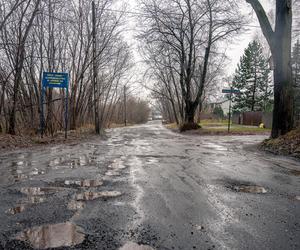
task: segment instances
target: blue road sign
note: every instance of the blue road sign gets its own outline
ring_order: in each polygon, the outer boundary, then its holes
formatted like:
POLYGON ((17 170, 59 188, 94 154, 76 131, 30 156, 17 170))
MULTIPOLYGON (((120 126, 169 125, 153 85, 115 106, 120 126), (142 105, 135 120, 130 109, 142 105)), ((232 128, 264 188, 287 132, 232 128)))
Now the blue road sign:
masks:
POLYGON ((42 81, 43 87, 54 88, 68 88, 68 73, 58 73, 44 72, 42 81))
POLYGON ((236 89, 231 89, 233 88, 229 89, 222 89, 222 93, 225 93, 230 94, 231 93, 236 94, 240 93, 240 90, 236 89))

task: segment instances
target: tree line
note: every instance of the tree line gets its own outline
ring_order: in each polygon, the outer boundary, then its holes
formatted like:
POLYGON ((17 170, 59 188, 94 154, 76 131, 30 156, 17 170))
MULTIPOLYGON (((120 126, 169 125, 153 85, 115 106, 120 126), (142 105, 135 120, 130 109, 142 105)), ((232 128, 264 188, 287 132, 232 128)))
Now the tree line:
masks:
MULTIPOLYGON (((133 65, 131 50, 122 35, 124 19, 124 13, 109 11, 115 2, 111 0, 95 0, 95 28, 96 32, 95 43, 95 51, 93 51, 93 30, 91 1, 77 0, 66 1, 60 0, 17 0, 13 1, 3 0, 0 4, 0 130, 11 134, 15 134, 25 130, 36 132, 40 129, 41 99, 41 80, 43 72, 69 72, 69 87, 69 129, 75 129, 86 124, 94 123, 94 108, 97 107, 99 111, 99 122, 102 129, 113 119, 122 122, 115 117, 115 112, 119 112, 120 103, 124 104, 123 86, 127 84, 130 78, 129 72, 133 65), (96 66, 96 81, 97 93, 95 94, 93 83, 93 66, 96 66)), ((44 103, 46 132, 52 134, 64 127, 64 108, 63 101, 66 96, 66 91, 57 89, 47 89, 44 103)), ((137 99, 135 103, 141 103, 137 99)))

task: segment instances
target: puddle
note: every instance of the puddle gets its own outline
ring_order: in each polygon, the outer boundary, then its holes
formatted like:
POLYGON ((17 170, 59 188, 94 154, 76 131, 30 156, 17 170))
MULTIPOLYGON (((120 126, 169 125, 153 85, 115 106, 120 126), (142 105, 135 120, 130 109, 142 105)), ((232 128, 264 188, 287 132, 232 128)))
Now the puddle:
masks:
POLYGON ((123 165, 123 161, 121 160, 115 160, 107 167, 114 169, 125 169, 126 167, 127 166, 123 165))
POLYGON ((85 235, 83 232, 83 229, 69 222, 61 223, 57 224, 35 227, 26 230, 18 234, 15 239, 19 240, 29 242, 33 248, 40 249, 54 248, 66 246, 74 246, 79 244, 83 242, 85 235))
POLYGON ((78 200, 87 201, 96 199, 101 198, 112 198, 117 197, 122 195, 121 192, 117 191, 104 191, 100 192, 87 192, 81 193, 76 195, 76 200, 78 200))
POLYGON ((73 200, 69 202, 67 206, 69 210, 75 211, 80 210, 82 210, 85 206, 85 204, 83 202, 79 201, 78 201, 73 200))
POLYGON ((27 188, 22 188, 21 187, 20 192, 29 196, 44 195, 48 194, 52 194, 56 192, 57 192, 57 188, 52 188, 42 187, 44 188, 36 187, 29 187, 27 188))
POLYGON ((103 184, 103 182, 99 180, 83 180, 77 181, 67 180, 63 183, 66 185, 74 185, 82 187, 95 187, 102 186, 103 184))
POLYGON ((264 187, 258 186, 242 185, 240 186, 234 186, 233 189, 234 190, 238 192, 251 193, 257 193, 255 194, 262 193, 267 193, 267 191, 264 187))
POLYGON ((291 174, 296 176, 300 176, 300 171, 298 170, 291 170, 290 173, 291 174))
POLYGON ((132 242, 127 242, 125 245, 118 249, 121 250, 153 250, 155 249, 151 247, 146 245, 140 245, 136 243, 132 242))
POLYGON ((30 175, 41 175, 45 174, 45 171, 37 169, 36 167, 34 170, 30 172, 30 175))
POLYGON ((113 170, 108 170, 105 174, 105 175, 110 176, 119 176, 120 175, 117 171, 113 170))
POLYGON ((13 208, 8 209, 6 212, 6 213, 14 215, 22 212, 26 209, 26 206, 25 205, 21 205, 13 208))
POLYGON ((45 197, 37 196, 28 196, 25 201, 25 203, 30 203, 35 204, 45 202, 46 198, 45 197))

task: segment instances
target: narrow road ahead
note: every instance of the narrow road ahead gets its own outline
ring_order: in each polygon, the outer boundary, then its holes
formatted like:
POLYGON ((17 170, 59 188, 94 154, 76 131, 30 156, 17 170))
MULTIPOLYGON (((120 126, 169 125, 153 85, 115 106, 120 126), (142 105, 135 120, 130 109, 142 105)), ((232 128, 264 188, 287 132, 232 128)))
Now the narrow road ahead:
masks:
POLYGON ((125 250, 170 249, 300 249, 300 162, 289 158, 280 157, 257 151, 256 145, 265 138, 261 136, 192 136, 176 134, 166 129, 157 121, 145 125, 115 129, 108 132, 108 140, 98 139, 73 145, 37 148, 0 154, 0 249, 58 248, 63 249, 121 249, 125 250))

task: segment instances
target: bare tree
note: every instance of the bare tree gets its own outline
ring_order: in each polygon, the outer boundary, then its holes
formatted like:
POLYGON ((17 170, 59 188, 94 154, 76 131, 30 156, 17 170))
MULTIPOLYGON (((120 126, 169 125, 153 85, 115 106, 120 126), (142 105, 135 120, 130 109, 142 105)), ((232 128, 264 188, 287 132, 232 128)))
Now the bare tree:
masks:
POLYGON ((204 0, 200 1, 186 0, 181 1, 175 0, 162 1, 156 0, 143 1, 144 12, 146 17, 144 20, 145 30, 140 36, 144 43, 149 45, 144 47, 148 55, 147 60, 153 62, 152 67, 157 68, 156 72, 160 76, 157 82, 162 83, 164 87, 155 91, 163 96, 166 96, 174 107, 174 94, 179 93, 180 98, 177 98, 178 108, 182 123, 192 124, 192 127, 198 127, 194 123, 195 113, 199 105, 204 98, 203 95, 207 86, 212 64, 211 64, 213 56, 217 55, 218 43, 225 40, 241 29, 242 20, 238 10, 238 6, 232 1, 218 1, 204 0), (171 88, 171 84, 175 83, 176 88, 171 88), (164 57, 169 59, 165 61, 164 57))

